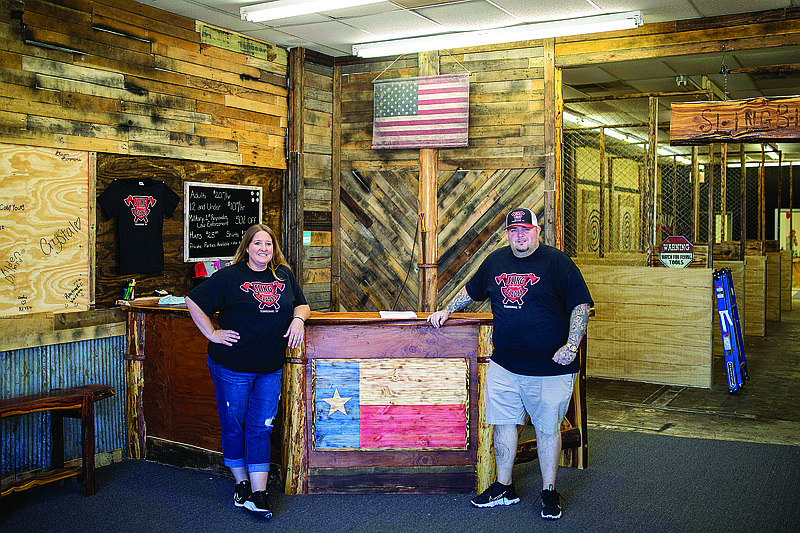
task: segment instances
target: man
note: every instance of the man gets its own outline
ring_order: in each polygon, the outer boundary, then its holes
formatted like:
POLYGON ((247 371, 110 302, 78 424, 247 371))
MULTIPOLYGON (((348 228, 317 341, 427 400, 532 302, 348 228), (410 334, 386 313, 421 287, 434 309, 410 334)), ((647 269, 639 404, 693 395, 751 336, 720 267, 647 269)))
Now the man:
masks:
POLYGON ((555 488, 556 476, 561 448, 560 425, 568 407, 579 366, 576 356, 579 344, 585 333, 592 300, 581 273, 569 257, 558 249, 539 243, 540 229, 535 215, 529 209, 519 208, 507 213, 505 231, 510 246, 494 251, 483 261, 478 270, 444 310, 433 313, 427 319, 437 329, 455 312, 474 302, 490 298, 493 316, 493 353, 486 376, 487 405, 486 422, 494 425, 494 439, 497 479, 488 489, 470 501, 479 508, 519 503, 512 480, 512 474, 518 439, 517 425, 524 424, 526 410, 535 428, 539 461, 542 477, 541 516, 546 519, 558 519, 561 515, 559 495, 555 488))

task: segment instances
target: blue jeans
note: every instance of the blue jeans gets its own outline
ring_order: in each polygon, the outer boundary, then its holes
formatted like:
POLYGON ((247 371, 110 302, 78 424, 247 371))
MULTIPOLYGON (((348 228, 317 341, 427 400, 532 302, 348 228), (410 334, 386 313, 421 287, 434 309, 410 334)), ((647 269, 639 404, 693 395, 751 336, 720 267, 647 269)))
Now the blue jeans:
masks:
POLYGON ((280 397, 282 370, 269 374, 237 372, 218 364, 208 357, 207 362, 214 383, 218 410, 222 431, 223 456, 224 464, 231 468, 246 467, 248 472, 269 472, 270 464, 270 439, 280 397))

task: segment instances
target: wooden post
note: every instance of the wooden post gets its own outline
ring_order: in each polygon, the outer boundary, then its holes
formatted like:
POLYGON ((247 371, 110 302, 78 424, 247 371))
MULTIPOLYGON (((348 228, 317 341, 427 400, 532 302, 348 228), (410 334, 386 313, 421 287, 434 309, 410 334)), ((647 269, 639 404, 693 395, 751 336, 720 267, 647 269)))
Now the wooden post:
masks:
POLYGON ((647 180, 649 189, 648 194, 647 206, 648 210, 647 219, 649 223, 648 240, 646 251, 649 257, 652 253, 653 247, 656 242, 660 242, 660 239, 656 240, 657 224, 657 201, 658 191, 656 187, 657 161, 657 136, 658 114, 658 97, 649 97, 649 125, 648 148, 648 175, 647 180))
POLYGON ((691 166, 692 215, 692 242, 697 243, 699 236, 699 154, 699 150, 698 146, 692 146, 691 159, 692 157, 691 166))
POLYGON ((283 246, 286 259, 295 272, 295 276, 298 280, 302 280, 302 256, 303 206, 303 187, 304 165, 303 147, 304 137, 304 93, 305 49, 298 47, 291 50, 289 54, 289 128, 287 138, 287 147, 289 158, 287 167, 288 177, 286 186, 284 211, 285 215, 284 241, 283 246))
MULTIPOLYGON (((438 206, 437 202, 438 184, 438 149, 422 148, 419 153, 419 236, 420 248, 418 311, 423 312, 432 312, 436 310, 436 305, 438 285, 438 273, 437 269, 438 257, 438 206)), ((439 71, 439 59, 437 51, 419 53, 419 76, 438 75, 439 71)))
POLYGON ((565 223, 564 191, 563 174, 563 102, 562 79, 562 70, 559 68, 554 68, 554 89, 555 93, 554 110, 555 127, 554 128, 554 149, 555 183, 555 196, 554 200, 555 206, 555 246, 561 250, 565 249, 564 235, 565 223))
POLYGON ((306 425, 306 367, 305 342, 299 347, 291 350, 284 366, 284 375, 282 383, 283 415, 282 458, 282 465, 285 483, 284 494, 306 494, 308 490, 307 482, 308 452, 306 425))
POLYGON ((604 233, 605 205, 604 196, 606 168, 607 168, 605 145, 605 132, 603 126, 600 129, 600 146, 599 151, 600 162, 599 185, 599 231, 598 254, 599 259, 604 257, 604 233))
MULTIPOLYGON (((782 151, 779 151, 778 156, 779 167, 779 171, 777 193, 777 216, 780 217, 780 211, 782 204, 782 151)), ((779 232, 780 228, 780 220, 778 217, 778 226, 777 231, 779 232)), ((775 235, 775 239, 778 240, 779 238, 779 233, 775 235)), ((779 251, 781 248, 781 244, 779 241, 778 246, 779 251)))
MULTIPOLYGON (((793 166, 790 162, 789 169, 789 210, 790 218, 789 233, 791 237, 793 229, 793 166)), ((794 239, 791 239, 790 242, 790 248, 789 246, 793 262, 794 254, 794 239)))
POLYGON ((337 313, 340 309, 340 286, 341 276, 340 272, 341 260, 340 210, 341 154, 341 65, 336 65, 333 70, 332 136, 331 179, 332 190, 331 195, 331 282, 331 311, 337 313))
MULTIPOLYGON (((614 243, 613 238, 615 229, 619 231, 620 224, 614 224, 611 222, 615 220, 614 202, 614 198, 613 194, 614 190, 614 180, 613 163, 614 159, 608 157, 608 151, 605 156, 607 161, 606 169, 607 195, 608 214, 606 218, 609 222, 608 227, 608 237, 606 243, 606 250, 612 252, 614 251, 614 243)), ((603 142, 603 150, 605 150, 605 142, 603 142)))
POLYGON ((479 398, 477 427, 478 431, 477 464, 477 492, 482 492, 492 484, 496 477, 496 467, 493 449, 493 426, 485 423, 486 400, 485 377, 492 351, 492 326, 481 325, 479 329, 478 344, 479 398))
POLYGON ((543 75, 544 79, 544 133, 545 155, 545 183, 543 242, 554 247, 556 243, 556 182, 557 178, 556 139, 556 116, 557 112, 555 54, 555 38, 544 39, 543 75))
POLYGON ((727 213, 727 204, 726 200, 727 192, 727 149, 728 147, 726 143, 721 143, 721 153, 720 164, 721 172, 720 176, 721 182, 721 203, 720 207, 721 215, 721 241, 727 241, 726 234, 727 223, 726 219, 727 213))
POLYGON ((758 240, 765 241, 765 212, 764 214, 765 206, 764 181, 765 167, 765 146, 762 142, 761 147, 761 162, 758 175, 758 195, 759 199, 758 220, 758 240))
POLYGON ((747 222, 746 209, 747 205, 746 200, 746 156, 744 142, 740 146, 741 183, 741 200, 740 245, 740 259, 744 258, 745 241, 747 238, 747 222))
POLYGON ((677 163, 677 156, 673 156, 673 165, 672 204, 673 209, 672 218, 672 229, 671 234, 676 236, 677 232, 677 172, 678 168, 677 163))
POLYGON ((713 264, 713 245, 715 236, 714 233, 713 191, 714 179, 714 144, 708 145, 708 162, 706 176, 706 181, 708 188, 708 214, 707 245, 707 267, 711 268, 713 264))
POLYGON ((144 312, 137 312, 129 311, 127 318, 127 328, 128 334, 125 358, 126 362, 126 387, 127 413, 126 418, 128 457, 134 459, 146 459, 146 425, 143 404, 144 378, 145 316, 144 312))

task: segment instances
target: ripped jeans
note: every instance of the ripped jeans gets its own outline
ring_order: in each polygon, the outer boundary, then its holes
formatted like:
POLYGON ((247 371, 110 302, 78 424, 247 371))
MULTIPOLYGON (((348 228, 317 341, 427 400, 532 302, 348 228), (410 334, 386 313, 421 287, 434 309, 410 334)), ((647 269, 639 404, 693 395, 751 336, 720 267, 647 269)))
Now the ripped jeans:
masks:
POLYGON ((207 363, 214 383, 218 410, 222 431, 223 456, 224 464, 231 468, 246 467, 248 472, 270 472, 270 439, 280 397, 282 369, 270 374, 236 372, 216 363, 209 356, 207 363))

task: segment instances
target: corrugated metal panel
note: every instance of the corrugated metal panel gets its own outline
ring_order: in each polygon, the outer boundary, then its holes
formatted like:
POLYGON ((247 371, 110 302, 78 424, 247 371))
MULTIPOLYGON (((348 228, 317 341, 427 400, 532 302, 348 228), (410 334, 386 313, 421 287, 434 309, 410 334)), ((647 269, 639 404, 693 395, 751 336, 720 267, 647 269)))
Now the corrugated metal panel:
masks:
MULTIPOLYGON (((0 352, 0 398, 5 399, 60 388, 96 383, 114 386, 116 395, 95 404, 95 431, 96 453, 125 449, 125 398, 126 390, 124 353, 125 349, 125 336, 112 337, 18 350, 0 352)), ((50 465, 50 416, 47 412, 8 418, 2 421, 3 442, 1 451, 3 476, 10 472, 21 473, 50 465)), ((80 458, 80 420, 64 419, 65 461, 80 458)))

